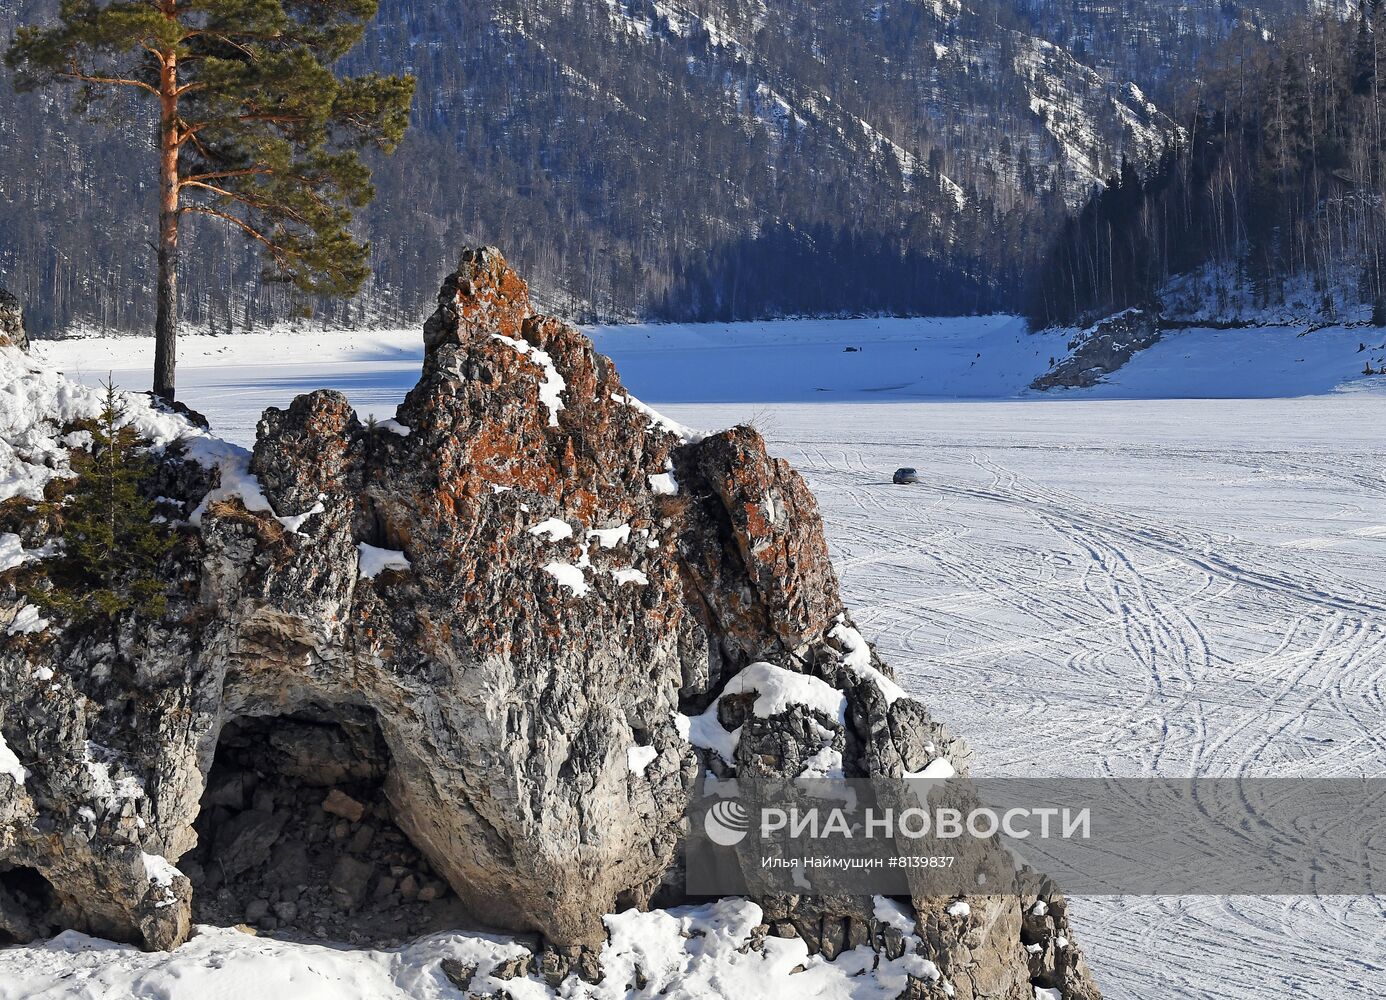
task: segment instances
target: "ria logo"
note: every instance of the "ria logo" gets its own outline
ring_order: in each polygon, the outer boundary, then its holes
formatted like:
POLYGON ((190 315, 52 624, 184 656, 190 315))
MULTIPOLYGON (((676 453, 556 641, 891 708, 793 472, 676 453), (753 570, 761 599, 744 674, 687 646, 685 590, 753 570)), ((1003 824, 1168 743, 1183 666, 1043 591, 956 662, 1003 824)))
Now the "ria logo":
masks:
POLYGON ((734 799, 725 799, 717 802, 704 814, 704 825, 705 831, 710 840, 721 847, 734 847, 744 840, 749 831, 749 816, 743 805, 734 799))

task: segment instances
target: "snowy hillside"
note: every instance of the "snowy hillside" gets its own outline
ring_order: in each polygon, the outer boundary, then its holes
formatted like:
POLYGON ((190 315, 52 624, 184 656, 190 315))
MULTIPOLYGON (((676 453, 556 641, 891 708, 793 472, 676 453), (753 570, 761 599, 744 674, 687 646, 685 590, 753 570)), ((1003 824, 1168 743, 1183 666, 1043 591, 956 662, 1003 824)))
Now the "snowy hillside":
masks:
MULTIPOLYGON (((1145 84, 1086 43, 1057 44, 1016 0, 752 3, 627 0, 579 4, 505 0, 479 5, 385 0, 364 44, 344 62, 352 69, 412 73, 419 80, 413 130, 396 158, 378 166, 379 201, 363 217, 364 234, 376 248, 372 285, 352 304, 323 303, 321 312, 358 325, 373 315, 407 316, 424 307, 459 235, 502 246, 533 275, 536 289, 572 315, 688 319, 875 311, 946 312, 999 307, 1023 285, 1020 265, 1046 238, 1064 201, 1075 205, 1128 155, 1143 162, 1159 150, 1174 127, 1145 84)), ((18 96, 0 87, 0 169, 8 195, 0 204, 0 275, 30 306, 34 330, 67 330, 86 321, 137 330, 152 317, 147 298, 129 293, 151 280, 152 259, 139 248, 150 225, 139 178, 152 175, 140 118, 118 133, 47 112, 39 97, 18 96), (98 163, 120 182, 90 185, 98 163)), ((188 226, 182 275, 189 289, 216 289, 187 297, 185 319, 203 327, 236 331, 294 314, 295 303, 260 276, 238 235, 214 226, 188 226)), ((0 34, 57 10, 57 0, 30 0, 0 9, 0 34)), ((1175 63, 1184 60, 1176 37, 1166 47, 1175 63)), ((1076 31, 1098 15, 1078 8, 1076 31)))

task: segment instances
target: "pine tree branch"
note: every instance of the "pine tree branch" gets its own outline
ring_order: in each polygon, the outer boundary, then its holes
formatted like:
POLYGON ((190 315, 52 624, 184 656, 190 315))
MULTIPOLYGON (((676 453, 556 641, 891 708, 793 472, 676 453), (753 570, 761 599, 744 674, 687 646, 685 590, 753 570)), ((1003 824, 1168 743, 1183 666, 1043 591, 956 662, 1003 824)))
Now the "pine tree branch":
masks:
POLYGON ((199 174, 186 177, 180 181, 180 186, 192 184, 197 182, 257 175, 270 175, 276 173, 271 168, 257 166, 248 168, 199 174))
POLYGON ((290 220, 301 225, 309 226, 312 224, 300 214, 282 205, 278 206, 201 181, 186 181, 181 183, 179 187, 192 187, 206 190, 254 209, 282 214, 290 220))
POLYGON ((274 259, 282 266, 287 266, 288 258, 299 255, 286 249, 245 221, 231 214, 214 209, 208 206, 195 205, 181 207, 180 212, 191 212, 211 216, 231 223, 239 228, 250 237, 266 246, 274 259))
POLYGON ((119 86, 128 86, 140 88, 158 97, 159 92, 156 88, 142 81, 117 77, 104 77, 82 72, 74 60, 71 64, 71 69, 65 72, 59 71, 57 75, 70 79, 85 83, 119 86))

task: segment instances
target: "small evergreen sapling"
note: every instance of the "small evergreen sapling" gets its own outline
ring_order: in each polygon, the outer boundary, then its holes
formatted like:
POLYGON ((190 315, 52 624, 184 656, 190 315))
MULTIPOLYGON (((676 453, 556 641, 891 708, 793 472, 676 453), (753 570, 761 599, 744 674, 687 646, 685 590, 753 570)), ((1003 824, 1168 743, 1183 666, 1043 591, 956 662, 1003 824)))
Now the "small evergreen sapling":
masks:
POLYGON ((113 620, 128 612, 157 618, 166 608, 165 587, 157 573, 159 563, 173 545, 173 536, 156 517, 155 506, 140 493, 140 482, 150 474, 151 464, 134 429, 121 425, 125 407, 109 381, 102 411, 89 428, 92 440, 89 451, 73 451, 75 477, 61 512, 63 548, 60 555, 44 563, 51 589, 29 595, 45 612, 75 624, 97 619, 113 620))

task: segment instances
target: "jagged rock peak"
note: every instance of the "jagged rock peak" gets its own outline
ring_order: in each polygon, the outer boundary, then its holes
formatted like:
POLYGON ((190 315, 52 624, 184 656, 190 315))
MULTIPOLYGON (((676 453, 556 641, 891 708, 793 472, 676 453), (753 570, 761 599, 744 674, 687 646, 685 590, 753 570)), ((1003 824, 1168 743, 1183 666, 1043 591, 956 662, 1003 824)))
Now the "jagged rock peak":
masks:
POLYGON ((513 338, 518 337, 523 323, 532 313, 528 286, 508 264, 499 249, 492 247, 466 249, 461 255, 458 270, 445 281, 438 297, 439 308, 424 327, 425 348, 430 352, 445 344, 463 345, 474 339, 496 334, 513 338))

